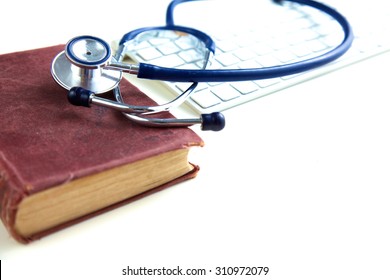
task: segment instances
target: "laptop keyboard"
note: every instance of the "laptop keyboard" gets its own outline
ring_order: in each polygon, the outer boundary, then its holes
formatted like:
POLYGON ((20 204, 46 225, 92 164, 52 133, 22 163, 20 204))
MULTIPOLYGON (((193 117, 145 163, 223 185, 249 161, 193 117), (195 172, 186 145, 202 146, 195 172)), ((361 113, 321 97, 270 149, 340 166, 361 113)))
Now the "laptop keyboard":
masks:
MULTIPOLYGON (((200 29, 211 36, 215 41, 217 48, 212 62, 207 69, 235 69, 268 67, 301 61, 325 53, 339 44, 343 38, 343 33, 337 22, 325 15, 311 8, 289 3, 283 7, 270 3, 269 14, 276 13, 277 17, 268 20, 269 24, 259 24, 255 27, 245 28, 241 27, 220 29, 209 24, 200 29)), ((390 14, 387 9, 378 9, 382 12, 375 15, 375 22, 368 18, 362 22, 361 14, 356 18, 352 16, 347 16, 353 28, 355 39, 351 49, 342 57, 336 61, 322 67, 299 74, 270 79, 239 82, 211 83, 200 83, 186 103, 196 111, 202 113, 224 110, 267 95, 370 57, 390 50, 390 31, 389 24, 384 24, 390 14)), ((169 67, 180 68, 201 69, 203 65, 203 55, 195 45, 192 38, 178 34, 161 38, 149 38, 134 46, 126 53, 132 60, 169 67)), ((178 95, 188 88, 191 83, 178 83, 162 82, 173 94, 178 95)), ((204 5, 206 1, 199 1, 204 5)))

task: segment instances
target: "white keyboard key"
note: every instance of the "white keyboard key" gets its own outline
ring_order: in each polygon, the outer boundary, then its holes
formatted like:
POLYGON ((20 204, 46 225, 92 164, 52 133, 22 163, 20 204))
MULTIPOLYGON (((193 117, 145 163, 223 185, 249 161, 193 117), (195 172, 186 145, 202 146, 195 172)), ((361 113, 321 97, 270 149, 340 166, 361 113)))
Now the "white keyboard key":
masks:
POLYGON ((238 48, 238 45, 231 41, 222 41, 221 43, 217 45, 218 49, 222 51, 223 52, 228 52, 234 50, 238 48))
POLYGON ((280 62, 285 63, 290 62, 297 58, 292 52, 286 49, 285 50, 281 50, 274 53, 275 56, 280 62))
POLYGON ((168 55, 176 53, 180 51, 180 49, 177 45, 172 42, 167 43, 169 44, 165 44, 158 47, 158 50, 164 54, 164 55, 168 55))
POLYGON ((276 84, 280 82, 282 80, 279 78, 274 78, 270 79, 265 79, 253 81, 262 88, 265 88, 276 84))
POLYGON ((267 55, 259 57, 256 59, 258 63, 265 67, 269 67, 277 65, 280 65, 280 61, 276 59, 273 55, 267 55))
POLYGON ((234 55, 238 57, 240 60, 245 61, 253 58, 257 56, 257 55, 254 51, 249 48, 241 48, 243 49, 239 49, 235 51, 234 50, 234 55))
POLYGON ((218 96, 218 97, 224 101, 228 101, 235 98, 239 97, 241 95, 228 83, 224 83, 222 84, 211 88, 211 92, 218 96))
POLYGON ((149 40, 149 42, 152 46, 156 46, 166 44, 170 42, 171 40, 168 38, 163 38, 155 37, 157 38, 153 38, 149 40))
POLYGON ((134 51, 147 48, 152 47, 152 45, 147 41, 141 41, 139 42, 133 42, 133 43, 128 45, 128 50, 130 50, 134 51))
POLYGON ((242 69, 255 68, 260 68, 261 66, 258 62, 252 59, 244 61, 239 64, 238 63, 238 68, 242 69))
POLYGON ((221 103, 221 100, 207 89, 193 93, 191 96, 191 99, 196 102, 199 106, 205 109, 208 108, 215 106, 221 103))
POLYGON ((185 62, 185 61, 175 54, 171 54, 173 55, 161 56, 155 59, 147 61, 150 63, 153 64, 160 66, 173 68, 174 67, 178 67, 186 63, 185 62))
POLYGON ((182 59, 188 63, 197 62, 195 61, 203 60, 204 56, 204 55, 197 51, 193 49, 188 49, 190 50, 183 51, 177 54, 182 58, 182 59))
POLYGON ((231 86, 235 88, 237 90, 242 94, 248 94, 256 91, 260 89, 259 88, 254 82, 250 81, 243 81, 241 82, 237 82, 231 83, 231 86))
POLYGON ((160 57, 163 55, 159 51, 154 48, 148 48, 146 49, 142 49, 138 51, 138 56, 140 56, 142 60, 149 61, 160 57))
POLYGON ((273 49, 267 44, 263 42, 262 42, 254 44, 252 47, 251 47, 253 51, 257 53, 257 54, 261 56, 264 55, 268 54, 273 52, 273 49))
POLYGON ((180 47, 183 50, 185 50, 193 48, 197 45, 196 44, 194 41, 195 41, 192 36, 181 36, 179 39, 175 40, 175 42, 179 48, 180 47))
POLYGON ((318 52, 326 50, 329 47, 320 41, 318 40, 314 40, 307 43, 306 42, 306 46, 312 50, 314 52, 318 52))
POLYGON ((292 48, 290 49, 292 53, 299 57, 304 57, 310 55, 312 53, 311 49, 309 49, 305 43, 302 43, 302 44, 290 47, 292 48))
MULTIPOLYGON (((178 89, 182 92, 186 91, 192 84, 193 83, 177 83, 175 84, 178 89)), ((198 83, 197 87, 195 88, 195 92, 198 91, 200 91, 208 88, 208 85, 204 83, 198 83)))
POLYGON ((230 53, 222 53, 224 54, 219 54, 219 55, 215 57, 215 61, 216 60, 224 66, 230 66, 240 62, 239 58, 230 53))

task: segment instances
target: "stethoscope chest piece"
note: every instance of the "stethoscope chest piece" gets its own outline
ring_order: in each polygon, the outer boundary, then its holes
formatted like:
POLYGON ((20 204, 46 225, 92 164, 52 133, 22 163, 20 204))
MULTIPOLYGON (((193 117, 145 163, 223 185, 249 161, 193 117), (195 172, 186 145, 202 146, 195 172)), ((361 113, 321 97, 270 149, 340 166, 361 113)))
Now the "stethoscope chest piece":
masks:
POLYGON ((119 83, 122 77, 122 72, 103 68, 115 59, 111 55, 110 46, 104 41, 96 37, 90 36, 81 36, 72 39, 67 44, 64 51, 58 54, 53 61, 51 71, 53 77, 59 85, 68 90, 69 90, 73 87, 81 87, 90 90, 97 94, 106 92, 116 87, 119 83))

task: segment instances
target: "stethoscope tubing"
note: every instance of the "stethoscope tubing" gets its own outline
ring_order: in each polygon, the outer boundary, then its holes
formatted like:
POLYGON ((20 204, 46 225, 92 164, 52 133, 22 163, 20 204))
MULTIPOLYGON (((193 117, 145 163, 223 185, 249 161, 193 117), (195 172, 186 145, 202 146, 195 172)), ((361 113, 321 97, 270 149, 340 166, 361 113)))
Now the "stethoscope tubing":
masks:
POLYGON ((198 82, 229 82, 267 79, 296 74, 319 67, 335 60, 348 51, 353 41, 353 33, 347 20, 335 10, 323 4, 310 0, 272 0, 278 3, 288 1, 310 6, 327 14, 339 23, 344 32, 344 38, 339 45, 326 53, 316 57, 294 63, 262 68, 219 70, 208 70, 207 65, 210 56, 215 50, 215 44, 211 37, 201 31, 188 27, 175 25, 173 19, 174 8, 177 4, 200 0, 173 0, 167 10, 166 26, 141 28, 125 34, 120 41, 116 54, 110 62, 111 54, 109 45, 99 38, 88 36, 80 36, 73 39, 68 43, 65 51, 56 56, 52 64, 52 74, 55 80, 62 86, 68 89, 72 85, 68 93, 68 100, 72 105, 90 107, 91 104, 102 106, 117 110, 123 113, 125 117, 141 125, 159 127, 175 126, 180 127, 201 124, 202 130, 219 131, 225 127, 225 119, 223 114, 216 112, 209 114, 203 114, 198 118, 186 119, 164 118, 154 118, 149 116, 156 113, 165 112, 183 103, 197 87, 198 82), (194 36, 204 43, 205 51, 205 62, 202 68, 198 70, 167 68, 144 63, 137 65, 122 63, 127 48, 135 38, 145 32, 154 31, 158 32, 166 30, 183 32, 194 36), (153 106, 137 106, 124 103, 118 83, 122 77, 122 72, 138 76, 138 78, 176 82, 192 82, 187 90, 173 100, 165 104, 153 106), (95 94, 113 89, 116 101, 103 99, 95 94), (107 76, 108 71, 119 70, 119 77, 107 76), (75 51, 74 45, 83 41, 83 49, 75 51), (115 84, 99 83, 99 78, 104 78, 104 82, 113 80, 115 84), (101 59, 97 61, 89 59, 91 53, 101 59), (73 70, 69 73, 63 70, 73 70), (101 75, 92 76, 97 73, 101 75))
MULTIPOLYGON (((240 69, 220 70, 205 70, 179 69, 162 67, 145 63, 140 63, 137 77, 142 79, 161 80, 172 82, 228 82, 254 80, 267 79, 296 74, 322 66, 335 60, 347 52, 353 41, 353 34, 351 26, 345 17, 334 9, 321 3, 310 0, 283 0, 310 6, 319 10, 327 14, 336 20, 340 25, 344 32, 344 38, 341 44, 328 52, 316 57, 294 63, 261 68, 240 69)), ((178 27, 173 23, 173 17, 172 15, 174 7, 178 4, 198 0, 176 0, 171 3, 168 9, 167 16, 168 28, 178 27)))
POLYGON ((140 34, 144 32, 153 31, 177 31, 190 34, 194 36, 204 43, 206 48, 211 52, 214 53, 216 48, 215 43, 211 38, 210 36, 203 32, 199 30, 188 27, 176 25, 167 25, 165 26, 149 27, 145 27, 134 30, 124 34, 119 42, 119 46, 123 46, 124 45, 128 42, 134 39, 140 34))

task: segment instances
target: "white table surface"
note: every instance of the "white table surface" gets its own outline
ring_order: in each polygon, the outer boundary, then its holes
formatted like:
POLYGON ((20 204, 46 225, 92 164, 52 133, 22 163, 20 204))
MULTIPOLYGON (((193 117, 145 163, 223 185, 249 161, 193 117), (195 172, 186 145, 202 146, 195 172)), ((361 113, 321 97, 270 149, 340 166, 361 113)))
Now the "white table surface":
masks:
MULTIPOLYGON (((199 132, 207 145, 203 148, 194 148, 190 160, 202 166, 198 178, 186 182, 27 245, 21 245, 11 239, 4 227, 0 225, 0 257, 4 279, 148 279, 172 279, 168 277, 132 277, 122 275, 122 269, 142 267, 153 268, 199 268, 208 270, 207 276, 177 278, 187 279, 389 279, 390 247, 390 191, 390 110, 389 73, 390 55, 386 54, 224 112, 227 120, 227 127, 220 133, 199 132), (258 277, 249 276, 231 277, 215 276, 216 267, 230 266, 269 266, 269 275, 258 277)), ((64 43, 76 35, 89 34, 99 36, 109 41, 120 38, 123 33, 142 26, 163 25, 167 0, 154 0, 105 2, 99 1, 7 1, 2 4, 0 54, 64 43), (155 8, 146 16, 135 11, 151 5, 155 8)))

